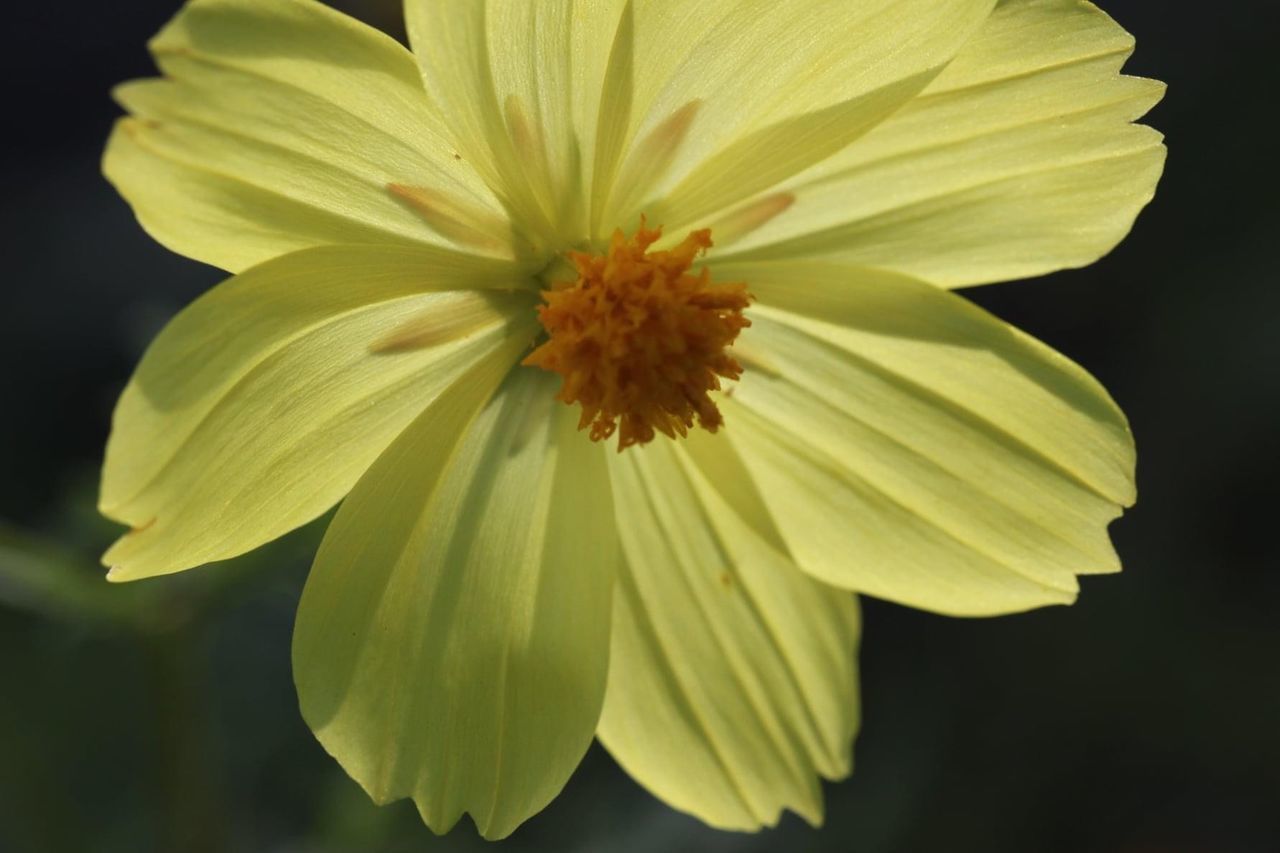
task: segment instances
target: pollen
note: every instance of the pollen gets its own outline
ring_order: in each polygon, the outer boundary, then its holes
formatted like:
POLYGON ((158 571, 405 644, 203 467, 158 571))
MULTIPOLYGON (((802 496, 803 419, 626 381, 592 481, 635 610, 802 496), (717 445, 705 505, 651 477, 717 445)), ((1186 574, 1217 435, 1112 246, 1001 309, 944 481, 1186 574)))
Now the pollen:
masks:
POLYGON ((738 380, 743 368, 727 350, 750 321, 742 314, 752 300, 744 283, 712 283, 709 270, 690 271, 695 260, 712 245, 710 229, 694 231, 670 250, 648 251, 661 238, 661 228, 648 229, 643 221, 630 239, 616 229, 604 254, 572 252, 567 255, 577 272, 577 281, 556 282, 545 292, 537 315, 548 336, 522 363, 559 373, 564 379, 556 399, 582 407, 579 429, 590 429, 590 439, 602 442, 618 432, 618 451, 653 440, 657 433, 681 438, 696 424, 713 432, 723 424, 723 417, 710 395, 721 388, 721 379, 738 380))

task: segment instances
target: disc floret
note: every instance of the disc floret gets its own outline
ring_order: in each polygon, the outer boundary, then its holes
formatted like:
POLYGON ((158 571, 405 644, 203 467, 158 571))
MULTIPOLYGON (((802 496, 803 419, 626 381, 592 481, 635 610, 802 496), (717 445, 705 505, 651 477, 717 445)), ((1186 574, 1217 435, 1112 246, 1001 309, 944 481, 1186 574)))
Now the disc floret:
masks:
POLYGON ((695 260, 712 245, 710 229, 695 230, 671 250, 649 251, 661 236, 662 228, 648 228, 644 222, 630 239, 618 228, 604 253, 571 252, 567 256, 578 274, 575 282, 558 282, 545 292, 537 315, 548 336, 522 363, 557 372, 564 378, 556 399, 582 407, 579 429, 590 429, 591 440, 600 441, 619 433, 619 450, 653 440, 658 432, 673 438, 684 435, 696 424, 714 433, 724 420, 710 394, 721 388, 721 379, 738 380, 743 368, 728 351, 741 330, 751 324, 743 314, 751 299, 744 283, 713 283, 709 269, 690 271, 695 260))

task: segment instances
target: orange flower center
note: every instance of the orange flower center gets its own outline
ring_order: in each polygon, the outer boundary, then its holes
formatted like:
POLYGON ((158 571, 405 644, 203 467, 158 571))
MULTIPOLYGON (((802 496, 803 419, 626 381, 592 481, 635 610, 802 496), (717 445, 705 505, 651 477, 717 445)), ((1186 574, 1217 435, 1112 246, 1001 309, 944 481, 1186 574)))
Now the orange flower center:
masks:
POLYGON ((629 239, 617 229, 605 254, 568 253, 578 275, 576 282, 558 282, 545 292, 537 315, 548 336, 522 363, 559 373, 564 379, 556 399, 583 407, 579 429, 590 427, 590 439, 600 442, 619 432, 619 450, 652 440, 658 431, 670 437, 684 436, 695 423, 714 432, 724 421, 709 392, 720 389, 720 378, 738 379, 743 367, 725 351, 750 322, 742 313, 751 300, 744 283, 712 283, 709 271, 689 272, 694 260, 712 244, 709 229, 695 231, 669 251, 648 251, 661 236, 661 228, 647 229, 642 218, 640 229, 629 239))

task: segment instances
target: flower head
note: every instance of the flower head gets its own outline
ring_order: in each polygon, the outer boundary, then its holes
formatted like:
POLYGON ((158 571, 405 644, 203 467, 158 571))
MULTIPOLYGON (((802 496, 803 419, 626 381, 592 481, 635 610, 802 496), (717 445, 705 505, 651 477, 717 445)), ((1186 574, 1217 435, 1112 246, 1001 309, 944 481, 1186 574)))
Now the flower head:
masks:
POLYGON ((821 821, 820 779, 846 776, 857 718, 855 591, 948 614, 992 615, 1074 600, 1078 575, 1119 569, 1105 526, 1133 501, 1133 444, 1123 414, 1084 370, 950 291, 1093 262, 1119 241, 1154 190, 1165 156, 1158 133, 1133 123, 1161 97, 1160 84, 1119 74, 1133 41, 1096 7, 1078 0, 538 0, 406 0, 411 50, 311 0, 192 0, 150 45, 165 76, 116 90, 127 111, 108 145, 104 170, 158 241, 237 274, 178 315, 151 346, 117 407, 103 475, 101 510, 132 528, 105 555, 114 581, 160 575, 241 554, 340 505, 301 597, 292 655, 303 715, 323 744, 378 802, 411 796, 430 827, 442 831, 469 812, 486 837, 504 837, 558 793, 594 736, 656 796, 718 827, 749 829, 774 823, 784 808, 821 821))

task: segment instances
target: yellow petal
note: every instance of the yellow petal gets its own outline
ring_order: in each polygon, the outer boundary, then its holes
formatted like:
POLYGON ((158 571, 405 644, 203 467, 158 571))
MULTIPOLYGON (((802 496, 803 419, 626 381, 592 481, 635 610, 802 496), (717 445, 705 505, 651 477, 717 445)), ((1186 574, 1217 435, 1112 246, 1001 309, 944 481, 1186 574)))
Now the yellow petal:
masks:
POLYGON ((1012 279, 1088 264, 1105 254, 1127 233, 1141 208, 1151 199, 1166 156, 1159 133, 1133 123, 1162 97, 1163 83, 1120 75, 1120 68, 1133 49, 1133 39, 1095 6, 1076 0, 1012 0, 1001 5, 947 69, 920 96, 845 151, 782 186, 797 199, 793 206, 731 249, 736 257, 767 260, 816 256, 900 271, 948 288, 1012 279))
POLYGON ((605 230, 634 221, 642 211, 675 230, 714 214, 835 153, 919 91, 952 57, 990 12, 993 0, 876 0, 854 3, 843 0, 753 0, 749 2, 686 3, 673 0, 636 0, 630 160, 651 160, 643 142, 693 101, 701 104, 694 124, 661 170, 620 168, 620 178, 599 223, 605 230))
POLYGON ((665 440, 611 456, 614 497, 626 562, 618 586, 608 687, 598 735, 626 771, 663 801, 716 827, 749 830, 776 823, 783 808, 792 809, 816 825, 823 815, 819 777, 840 778, 849 773, 851 744, 859 717, 854 653, 859 630, 855 598, 804 576, 778 546, 760 501, 732 448, 722 436, 693 436, 685 449, 665 440))
POLYGON ((1125 418, 1098 383, 1075 364, 952 293, 896 274, 829 264, 795 262, 717 267, 717 274, 749 282, 759 301, 737 353, 747 370, 723 408, 727 431, 759 485, 784 539, 802 569, 838 586, 939 612, 969 616, 1007 612, 1074 600, 1077 574, 1119 570, 1105 528, 1133 499, 1134 448, 1125 418))
POLYGON ((536 371, 519 368, 481 412, 498 376, 486 367, 484 374, 456 384, 385 452, 344 502, 324 540, 299 607, 294 640, 294 669, 303 715, 325 747, 378 803, 411 796, 431 829, 444 833, 467 811, 487 838, 503 838, 557 794, 591 743, 605 688, 613 579, 618 555, 603 448, 576 434, 574 412, 553 402, 554 383, 536 371))
POLYGON ((437 230, 387 188, 392 184, 430 187, 440 195, 506 220, 495 200, 469 165, 457 158, 422 88, 412 56, 394 40, 312 0, 192 0, 150 44, 164 78, 127 83, 116 90, 117 99, 133 114, 119 123, 104 157, 104 170, 154 237, 177 252, 234 271, 295 249, 326 243, 378 242, 450 244, 450 235, 437 230))
POLYGON ((513 360, 532 337, 532 293, 463 290, 478 287, 521 287, 524 282, 512 265, 438 249, 336 246, 304 250, 258 266, 215 288, 176 317, 152 344, 117 405, 104 468, 100 509, 107 515, 135 527, 105 555, 112 579, 123 580, 171 572, 245 552, 319 515, 339 500, 395 435, 448 385, 486 359, 513 360), (411 345, 388 346, 388 337, 413 331, 411 345))
POLYGON ((566 242, 580 239, 585 226, 586 166, 592 159, 605 73, 623 6, 622 0, 541 0, 537 3, 482 0, 460 3, 449 0, 407 0, 405 7, 409 35, 429 90, 447 113, 457 149, 483 174, 536 244, 554 249, 566 242))

